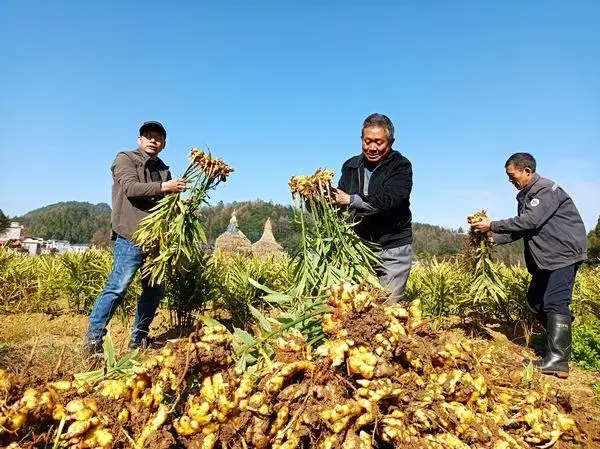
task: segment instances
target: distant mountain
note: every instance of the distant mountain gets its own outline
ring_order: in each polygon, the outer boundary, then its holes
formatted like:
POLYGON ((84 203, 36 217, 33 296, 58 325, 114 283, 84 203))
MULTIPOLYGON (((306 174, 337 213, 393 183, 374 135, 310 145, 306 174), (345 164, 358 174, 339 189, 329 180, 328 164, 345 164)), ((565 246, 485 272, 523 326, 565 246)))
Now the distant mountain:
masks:
MULTIPOLYGON (((70 201, 53 204, 31 211, 21 217, 13 217, 11 221, 19 221, 25 228, 25 235, 33 237, 40 237, 46 239, 68 240, 72 243, 94 243, 101 246, 110 243, 110 206, 104 203, 94 204, 83 202, 70 201)), ((234 210, 241 231, 254 243, 261 237, 266 219, 271 218, 274 237, 289 253, 293 253, 298 246, 301 236, 301 229, 294 217, 294 211, 290 205, 282 205, 260 200, 227 203, 220 202, 214 206, 202 208, 201 214, 208 242, 213 243, 218 236, 225 231, 234 210)), ((413 223, 413 252, 419 258, 455 256, 465 249, 466 237, 462 230, 455 231, 429 224, 413 223)), ((522 243, 500 246, 496 251, 498 259, 511 263, 522 261, 522 243)))
POLYGON ((109 205, 105 203, 93 204, 85 202, 70 201, 53 204, 31 211, 20 217, 13 217, 11 221, 19 221, 24 227, 24 232, 26 236, 48 239, 67 240, 73 243, 89 243, 94 233, 100 230, 110 229, 110 219, 111 209, 109 205))

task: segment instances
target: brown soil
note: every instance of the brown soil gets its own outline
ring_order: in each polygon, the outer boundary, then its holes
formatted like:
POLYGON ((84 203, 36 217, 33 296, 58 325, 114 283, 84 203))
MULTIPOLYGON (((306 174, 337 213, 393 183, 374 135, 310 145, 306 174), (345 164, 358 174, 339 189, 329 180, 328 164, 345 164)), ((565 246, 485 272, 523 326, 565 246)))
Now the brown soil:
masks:
POLYGON ((348 331, 348 338, 354 341, 356 345, 364 345, 371 346, 373 343, 373 338, 376 334, 380 333, 388 326, 389 320, 388 316, 385 314, 384 309, 380 307, 368 308, 364 309, 359 312, 352 313, 348 315, 342 327, 348 331))

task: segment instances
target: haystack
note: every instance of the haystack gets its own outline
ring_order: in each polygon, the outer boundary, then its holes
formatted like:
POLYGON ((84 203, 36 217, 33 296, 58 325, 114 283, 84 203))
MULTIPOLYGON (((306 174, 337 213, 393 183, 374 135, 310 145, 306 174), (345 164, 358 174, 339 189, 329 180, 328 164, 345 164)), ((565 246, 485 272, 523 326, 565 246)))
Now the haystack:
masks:
POLYGON ((237 219, 234 212, 233 212, 228 226, 225 232, 218 237, 215 242, 215 253, 228 253, 251 254, 252 250, 251 242, 238 227, 237 219))
POLYGON ((272 230, 272 225, 269 217, 265 223, 263 234, 260 240, 252 244, 252 252, 256 255, 276 255, 283 254, 283 249, 281 245, 275 240, 272 230))

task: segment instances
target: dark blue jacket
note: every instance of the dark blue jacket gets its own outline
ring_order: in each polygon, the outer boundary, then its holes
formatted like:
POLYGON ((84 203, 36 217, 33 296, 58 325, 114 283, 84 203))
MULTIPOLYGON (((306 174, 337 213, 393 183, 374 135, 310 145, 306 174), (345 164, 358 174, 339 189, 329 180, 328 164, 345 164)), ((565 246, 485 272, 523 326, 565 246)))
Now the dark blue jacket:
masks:
POLYGON ((499 244, 506 243, 523 238, 525 246, 525 260, 530 271, 537 269, 548 270, 554 270, 586 260, 587 238, 585 227, 580 215, 574 203, 568 194, 555 182, 535 174, 531 183, 517 194, 518 208, 518 216, 510 219, 491 222, 490 228, 494 235, 494 241, 499 244))

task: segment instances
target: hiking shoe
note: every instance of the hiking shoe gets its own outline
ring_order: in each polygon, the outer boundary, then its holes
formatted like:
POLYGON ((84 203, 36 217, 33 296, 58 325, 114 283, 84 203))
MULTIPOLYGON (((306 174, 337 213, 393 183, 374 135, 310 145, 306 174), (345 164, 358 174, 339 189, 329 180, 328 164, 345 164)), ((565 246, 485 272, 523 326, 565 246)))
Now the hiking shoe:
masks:
POLYGON ((100 361, 104 359, 104 352, 102 342, 88 340, 84 342, 83 349, 83 353, 87 358, 96 360, 100 360, 100 361))
POLYGON ((130 351, 138 349, 146 349, 153 348, 157 347, 155 342, 153 338, 147 336, 137 340, 131 340, 129 343, 128 348, 130 351))

